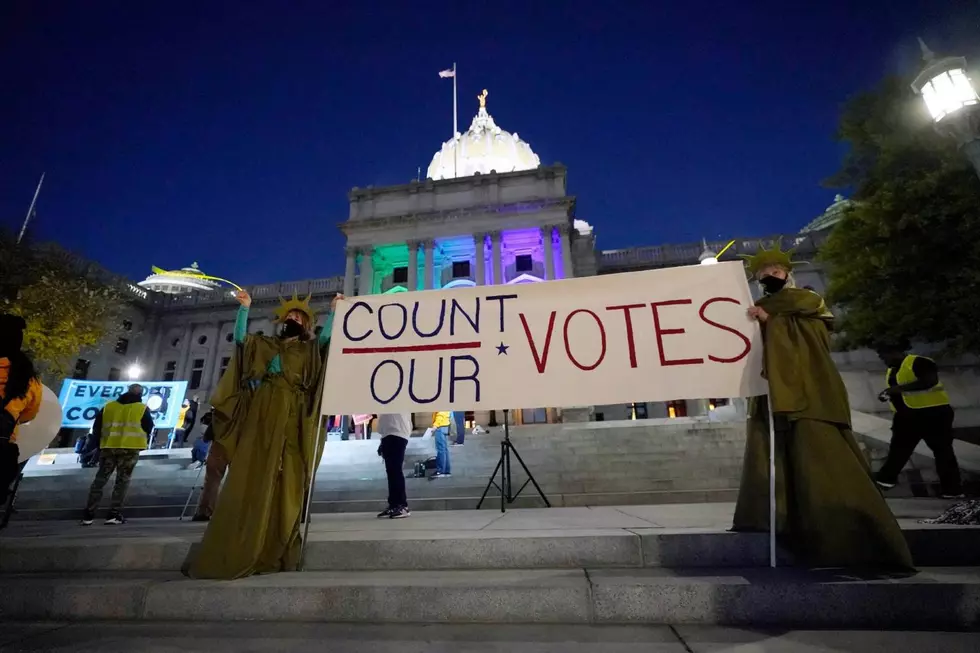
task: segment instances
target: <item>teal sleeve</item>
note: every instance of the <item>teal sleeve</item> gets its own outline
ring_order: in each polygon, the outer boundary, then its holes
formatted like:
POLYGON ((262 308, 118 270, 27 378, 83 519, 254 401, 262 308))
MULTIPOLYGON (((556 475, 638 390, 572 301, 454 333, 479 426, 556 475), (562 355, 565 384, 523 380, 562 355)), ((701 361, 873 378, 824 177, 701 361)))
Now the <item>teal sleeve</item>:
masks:
POLYGON ((331 311, 328 315, 318 338, 318 343, 321 348, 328 345, 331 337, 332 327, 334 319, 334 315, 331 311))
POLYGON ((234 338, 236 343, 243 344, 245 340, 247 333, 248 319, 249 309, 243 305, 239 309, 236 319, 234 331, 234 338))

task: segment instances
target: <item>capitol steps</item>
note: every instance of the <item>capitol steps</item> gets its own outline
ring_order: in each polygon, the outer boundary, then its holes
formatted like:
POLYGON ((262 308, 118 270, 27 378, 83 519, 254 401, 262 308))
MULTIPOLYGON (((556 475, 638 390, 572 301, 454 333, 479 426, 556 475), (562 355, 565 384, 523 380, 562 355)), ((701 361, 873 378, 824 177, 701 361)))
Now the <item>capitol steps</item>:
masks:
POLYGON ((972 628, 980 625, 980 528, 929 526, 915 521, 943 507, 938 501, 892 502, 922 573, 907 578, 798 570, 782 552, 779 569, 768 569, 768 535, 726 532, 733 506, 725 504, 579 508, 414 514, 409 520, 377 520, 371 515, 336 514, 313 519, 304 572, 267 575, 229 582, 187 580, 178 571, 203 531, 203 525, 169 520, 134 520, 122 527, 46 522, 21 522, 0 534, 0 620, 283 621, 311 622, 586 623, 698 624, 852 628, 972 628))

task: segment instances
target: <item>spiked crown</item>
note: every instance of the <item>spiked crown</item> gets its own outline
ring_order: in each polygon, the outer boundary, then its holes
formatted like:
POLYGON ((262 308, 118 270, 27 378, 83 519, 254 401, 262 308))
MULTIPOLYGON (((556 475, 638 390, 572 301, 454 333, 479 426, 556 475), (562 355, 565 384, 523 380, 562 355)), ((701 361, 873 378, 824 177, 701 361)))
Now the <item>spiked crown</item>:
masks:
POLYGON ((781 244, 777 241, 772 249, 766 249, 760 242, 758 251, 753 255, 741 255, 741 258, 746 259, 748 270, 753 277, 762 269, 770 265, 776 265, 784 268, 788 271, 792 271, 793 263, 791 259, 795 249, 784 251, 781 248, 781 244))
POLYGON ((280 306, 275 312, 276 322, 280 323, 284 321, 289 313, 294 310, 301 312, 307 316, 310 324, 310 328, 315 325, 316 321, 315 313, 310 305, 311 295, 309 295, 304 299, 299 299, 295 291, 291 300, 285 300, 280 296, 280 306))

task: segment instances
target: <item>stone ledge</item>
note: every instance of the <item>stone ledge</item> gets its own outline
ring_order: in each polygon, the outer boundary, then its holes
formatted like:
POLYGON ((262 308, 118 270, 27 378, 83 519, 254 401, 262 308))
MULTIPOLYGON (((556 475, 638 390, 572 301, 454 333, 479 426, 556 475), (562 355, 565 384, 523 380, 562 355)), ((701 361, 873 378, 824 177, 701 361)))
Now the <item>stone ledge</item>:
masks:
POLYGON ((908 578, 858 578, 852 573, 813 572, 757 569, 733 573, 707 570, 682 572, 663 570, 620 571, 612 570, 590 572, 596 621, 603 623, 669 623, 821 628, 866 628, 943 629, 974 628, 980 625, 980 575, 976 568, 950 570, 940 568, 927 570, 908 578))
MULTIPOLYGON (((412 523, 341 518, 314 522, 306 554, 307 571, 492 569, 673 568, 762 568, 770 564, 767 533, 731 533, 715 527, 673 527, 676 517, 642 517, 658 507, 636 508, 635 515, 610 509, 600 520, 588 511, 550 516, 545 511, 515 511, 503 519, 497 513, 434 513, 420 517, 412 523)), ((49 524, 23 525, 31 534, 0 539, 0 573, 85 572, 177 572, 203 531, 203 524, 152 521, 142 526, 133 521, 127 533, 99 530, 54 535, 49 524)), ((904 522, 904 532, 918 566, 980 566, 980 528, 930 526, 904 522)), ((780 551, 779 565, 788 565, 792 559, 780 551)), ((687 524, 697 523, 685 516, 687 524)))

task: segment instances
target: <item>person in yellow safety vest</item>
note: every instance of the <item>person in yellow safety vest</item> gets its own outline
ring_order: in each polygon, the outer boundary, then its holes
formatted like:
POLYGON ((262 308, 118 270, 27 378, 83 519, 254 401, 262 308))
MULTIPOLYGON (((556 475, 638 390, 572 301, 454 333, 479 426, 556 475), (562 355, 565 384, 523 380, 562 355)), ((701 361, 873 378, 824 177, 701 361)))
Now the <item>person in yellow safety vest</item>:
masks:
POLYGON ((879 348, 878 355, 888 368, 886 375, 886 389, 879 394, 879 401, 890 402, 893 413, 892 436, 887 459, 876 475, 877 484, 884 489, 891 489, 897 484, 898 476, 910 458, 920 441, 924 440, 934 455, 943 498, 958 498, 962 496, 961 478, 953 446, 953 428, 954 414, 947 392, 939 379, 938 366, 929 358, 907 353, 908 347, 901 344, 879 348))
POLYGON ((110 512, 104 524, 110 525, 126 523, 121 510, 133 471, 138 461, 140 451, 147 448, 148 438, 154 427, 150 411, 142 402, 143 387, 138 384, 129 385, 127 392, 114 401, 110 402, 99 412, 94 421, 92 433, 99 443, 100 449, 99 468, 91 486, 81 524, 91 525, 102 497, 104 486, 114 471, 116 475, 111 501, 110 512))
POLYGON ((432 427, 434 431, 434 436, 436 448, 436 472, 431 478, 447 477, 451 476, 451 465, 448 441, 448 436, 451 412, 447 411, 433 413, 432 427))

